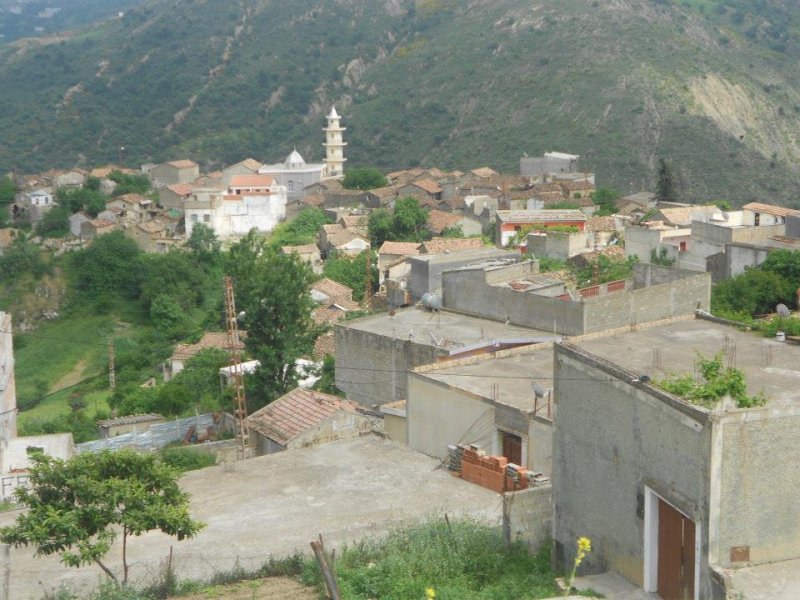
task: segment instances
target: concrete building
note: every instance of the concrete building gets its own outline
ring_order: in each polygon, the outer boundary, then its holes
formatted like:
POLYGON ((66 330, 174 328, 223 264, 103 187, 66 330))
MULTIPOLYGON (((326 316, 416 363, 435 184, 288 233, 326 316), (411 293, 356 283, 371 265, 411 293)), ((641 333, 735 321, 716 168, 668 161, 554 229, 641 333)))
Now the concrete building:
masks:
POLYGON ((270 232, 286 215, 287 192, 285 187, 277 184, 270 175, 234 175, 226 192, 221 192, 216 188, 195 188, 189 200, 184 202, 186 235, 190 236, 195 223, 203 223, 211 227, 220 238, 235 238, 245 235, 252 229, 262 232, 270 232))
POLYGON ((496 228, 496 242, 498 246, 505 247, 513 237, 521 232, 542 232, 551 227, 574 227, 580 232, 585 231, 587 216, 579 210, 566 209, 550 210, 499 210, 495 212, 496 228))
POLYGON ((371 430, 371 422, 367 417, 359 412, 355 403, 332 395, 316 391, 297 388, 281 397, 247 417, 247 422, 250 433, 252 446, 256 449, 256 456, 274 453, 293 448, 300 448, 358 436, 371 430))
POLYGON ((574 155, 558 152, 545 152, 543 156, 539 157, 531 157, 525 156, 520 159, 520 175, 527 177, 536 177, 541 175, 545 175, 562 173, 577 172, 578 168, 579 155, 574 155))
POLYGON ((526 244, 526 252, 538 258, 547 257, 563 261, 574 256, 594 250, 593 235, 586 232, 571 233, 569 232, 545 232, 528 234, 526 244))
MULTIPOLYGON (((165 382, 169 380, 183 370, 186 361, 197 355, 204 350, 214 348, 227 351, 228 347, 226 332, 206 332, 198 342, 193 344, 179 344, 172 355, 165 364, 163 372, 165 382)), ((246 337, 246 333, 240 331, 240 341, 237 344, 237 350, 242 351, 245 343, 241 340, 246 337)))
POLYGON ((547 339, 548 333, 446 311, 434 312, 418 307, 397 310, 392 314, 380 314, 338 323, 334 327, 336 351, 335 356, 336 386, 344 392, 347 398, 366 406, 381 405, 408 398, 407 371, 415 367, 529 344, 547 339))
POLYGON ((190 198, 192 191, 192 186, 186 183, 177 183, 160 187, 158 190, 159 198, 159 205, 166 209, 175 209, 182 210, 185 202, 190 198))
POLYGON ((197 179, 200 175, 198 164, 188 159, 167 162, 154 167, 149 170, 148 174, 155 187, 177 184, 188 184, 197 179))
POLYGON ((100 437, 104 439, 130 433, 135 433, 148 430, 153 425, 163 423, 167 420, 160 414, 138 414, 97 421, 100 432, 100 437))
POLYGON ((293 202, 298 202, 305 196, 307 188, 321 181, 326 175, 326 165, 322 163, 307 163, 295 148, 283 162, 263 166, 258 169, 259 173, 272 176, 278 184, 287 188, 288 201, 293 202))
POLYGON ((332 107, 330 112, 327 117, 327 127, 323 129, 326 136, 326 140, 323 144, 326 152, 325 165, 326 166, 325 173, 326 177, 338 178, 342 177, 344 173, 344 163, 347 159, 344 156, 344 149, 347 143, 343 141, 343 133, 346 129, 340 125, 341 118, 336 111, 335 107, 332 107))
POLYGON ((441 294, 442 288, 442 275, 444 271, 482 262, 486 260, 501 258, 519 260, 520 256, 517 252, 490 247, 479 248, 447 253, 429 254, 408 257, 407 260, 410 266, 407 288, 412 301, 419 301, 425 293, 441 294))
POLYGON ((635 265, 633 280, 611 282, 577 290, 565 291, 563 283, 539 275, 537 261, 510 262, 505 260, 483 262, 442 273, 442 300, 444 308, 477 316, 549 331, 563 335, 581 335, 693 313, 697 309, 709 310, 711 275, 652 265, 635 265))
MULTIPOLYGON (((777 563, 800 556, 800 532, 796 496, 800 480, 800 446, 795 442, 800 434, 800 348, 708 321, 689 317, 666 324, 622 330, 613 335, 555 345, 554 512, 555 560, 567 569, 573 561, 577 536, 591 537, 593 549, 580 568, 584 572, 616 571, 637 585, 664 598, 725 599, 743 566, 752 579, 763 569, 762 586, 777 563), (698 355, 709 358, 721 353, 723 364, 734 365, 744 373, 748 394, 763 394, 768 402, 763 406, 739 409, 728 399, 705 407, 664 391, 656 382, 697 372, 698 355)), ((778 594, 763 597, 792 597, 778 594)))
POLYGON ((420 252, 420 244, 415 242, 405 242, 385 241, 378 251, 378 265, 380 284, 386 279, 392 278, 397 279, 406 276, 410 270, 410 266, 406 260, 407 257, 418 255, 420 252), (394 269, 394 273, 390 273, 390 267, 394 267, 396 264, 398 268, 394 269))
POLYGON ((552 457, 552 392, 553 346, 549 342, 418 367, 408 373, 408 398, 406 403, 408 444, 411 448, 442 459, 448 456, 448 446, 460 444, 476 444, 492 455, 503 455, 509 462, 539 473, 550 474, 552 457), (544 392, 541 398, 537 397, 532 386, 536 382, 544 392))
POLYGON ((5 461, 10 441, 17 437, 17 420, 13 344, 11 314, 0 311, 0 474, 7 472, 5 461))
POLYGON ((264 165, 258 161, 252 158, 247 158, 223 169, 221 178, 223 185, 227 187, 231 184, 233 177, 240 175, 255 175, 261 173, 261 169, 264 165))
POLYGON ((311 267, 315 274, 320 275, 323 270, 323 262, 321 258, 320 250, 316 244, 306 244, 308 245, 294 246, 285 246, 281 249, 284 254, 294 254, 298 256, 302 262, 306 263, 311 267))
POLYGON ((91 215, 85 211, 79 211, 69 216, 68 220, 70 232, 74 237, 81 237, 82 228, 83 224, 91 221, 92 219, 91 215))

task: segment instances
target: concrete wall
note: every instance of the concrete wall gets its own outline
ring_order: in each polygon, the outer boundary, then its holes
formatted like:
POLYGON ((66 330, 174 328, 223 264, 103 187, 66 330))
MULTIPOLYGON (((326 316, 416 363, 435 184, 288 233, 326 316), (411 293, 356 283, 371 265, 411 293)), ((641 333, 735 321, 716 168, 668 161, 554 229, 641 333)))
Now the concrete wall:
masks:
POLYGON ((791 237, 796 238, 800 238, 800 216, 790 215, 786 217, 785 226, 785 235, 791 237))
POLYGON ((30 458, 29 450, 34 448, 39 449, 46 455, 64 460, 71 458, 75 453, 72 433, 60 433, 35 436, 20 437, 12 439, 7 446, 7 453, 5 457, 5 472, 16 471, 23 471, 29 469, 33 464, 30 458))
MULTIPOLYGON (((697 523, 702 557, 708 555, 708 535, 712 431, 708 411, 685 403, 649 384, 630 383, 636 376, 573 346, 557 344, 555 359, 555 395, 554 470, 553 474, 555 559, 564 569, 574 561, 575 540, 582 535, 591 538, 593 549, 582 565, 581 572, 592 573, 614 570, 641 587, 644 583, 645 485, 697 523)), ((713 598, 711 575, 706 561, 700 560, 700 598, 713 598)))
POLYGON ((529 234, 527 238, 527 252, 537 257, 545 256, 564 261, 571 257, 587 251, 591 249, 586 232, 573 233, 557 232, 549 232, 543 235, 539 234, 529 234))
POLYGON ((408 399, 407 403, 408 445, 413 449, 436 458, 446 458, 449 445, 461 443, 480 445, 488 451, 492 450, 495 431, 495 410, 491 403, 474 394, 432 379, 418 373, 411 372, 408 376, 408 399))
POLYGON ((717 557, 718 564, 724 568, 776 562, 800 557, 800 520, 798 516, 797 491, 800 487, 800 446, 797 442, 800 432, 800 407, 790 406, 740 411, 725 415, 720 422, 720 434, 714 450, 721 459, 719 490, 719 518, 717 557), (732 562, 731 548, 748 548, 749 561, 732 562))
POLYGON ((442 273, 447 270, 456 269, 472 263, 481 261, 518 255, 517 253, 499 249, 494 250, 488 249, 482 249, 478 251, 457 252, 450 255, 439 255, 413 256, 408 258, 410 269, 408 277, 408 288, 413 301, 417 301, 426 293, 442 294, 442 273))
POLYGON ((527 467, 532 471, 548 475, 552 474, 553 440, 553 422, 535 417, 529 421, 528 440, 529 445, 528 450, 527 467))
POLYGON ((407 398, 406 371, 414 367, 435 362, 437 357, 446 355, 445 351, 429 345, 420 344, 410 340, 399 340, 391 337, 371 333, 340 325, 335 325, 335 340, 337 351, 335 355, 336 386, 345 392, 347 398, 366 406, 379 405, 407 398))
POLYGON ((583 304, 551 298, 530 293, 524 293, 507 288, 488 285, 486 281, 486 272, 478 268, 471 270, 449 271, 443 274, 443 303, 446 308, 499 321, 509 320, 515 324, 552 331, 555 327, 558 334, 577 335, 584 333, 583 304))
POLYGON ((384 432, 390 439, 404 444, 408 444, 407 429, 407 418, 396 415, 386 414, 384 417, 384 432))
POLYGON ((507 543, 519 542, 525 544, 531 552, 537 552, 552 536, 552 487, 548 485, 542 485, 515 492, 506 492, 503 496, 503 526, 504 536, 507 543))
POLYGON ((670 317, 691 314, 697 309, 710 310, 710 294, 711 276, 706 273, 689 273, 675 269, 653 265, 634 265, 634 290, 592 297, 584 299, 585 313, 586 333, 598 332, 627 325, 654 321, 670 317))
POLYGON ((723 278, 729 278, 743 273, 747 267, 754 267, 763 263, 769 255, 770 249, 756 246, 735 244, 726 245, 725 254, 725 269, 723 278))
POLYGON ((287 443, 287 448, 299 448, 327 443, 332 441, 356 437, 371 430, 371 424, 368 418, 361 414, 346 410, 340 410, 329 418, 304 432, 287 443))
POLYGON ((11 315, 0 311, 0 474, 7 472, 6 458, 8 445, 17 435, 16 416, 16 400, 12 328, 11 315))

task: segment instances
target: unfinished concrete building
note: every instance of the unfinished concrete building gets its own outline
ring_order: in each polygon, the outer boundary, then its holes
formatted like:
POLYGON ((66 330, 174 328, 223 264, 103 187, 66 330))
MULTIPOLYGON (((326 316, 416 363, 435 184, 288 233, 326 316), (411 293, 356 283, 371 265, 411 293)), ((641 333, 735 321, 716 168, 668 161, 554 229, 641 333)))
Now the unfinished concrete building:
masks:
POLYGON ((772 581, 773 598, 794 598, 787 585, 797 592, 796 561, 779 564, 800 557, 800 526, 796 498, 800 480, 800 445, 800 348, 710 321, 688 317, 665 324, 555 345, 555 418, 553 469, 555 558, 562 567, 572 565, 577 536, 591 537, 593 548, 581 568, 586 573, 614 570, 635 584, 664 598, 721 599, 755 591, 747 583, 772 581), (741 409, 729 398, 705 407, 665 391, 657 382, 697 371, 698 354, 709 359, 721 353, 723 368, 735 366, 744 372, 748 394, 764 394, 767 404, 741 409))

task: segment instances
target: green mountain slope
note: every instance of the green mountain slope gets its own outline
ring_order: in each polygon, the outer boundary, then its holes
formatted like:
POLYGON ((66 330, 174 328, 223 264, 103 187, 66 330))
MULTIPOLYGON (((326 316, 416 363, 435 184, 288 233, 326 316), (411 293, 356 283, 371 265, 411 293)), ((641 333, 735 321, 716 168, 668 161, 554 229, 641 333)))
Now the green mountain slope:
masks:
POLYGON ((130 165, 188 155, 209 168, 250 156, 277 161, 295 146, 308 158, 321 158, 321 129, 328 106, 335 102, 346 124, 349 162, 395 168, 419 164, 464 168, 486 164, 513 172, 521 155, 556 150, 582 154, 584 167, 597 171, 599 181, 627 192, 652 186, 659 158, 667 160, 687 201, 727 198, 739 203, 753 199, 797 205, 800 200, 797 135, 800 130, 799 6, 780 0, 763 0, 748 12, 745 0, 489 0, 257 0, 164 0, 129 10, 123 17, 47 45, 23 40, 0 49, 0 87, 5 91, 0 110, 0 170, 31 170, 120 159, 130 165))

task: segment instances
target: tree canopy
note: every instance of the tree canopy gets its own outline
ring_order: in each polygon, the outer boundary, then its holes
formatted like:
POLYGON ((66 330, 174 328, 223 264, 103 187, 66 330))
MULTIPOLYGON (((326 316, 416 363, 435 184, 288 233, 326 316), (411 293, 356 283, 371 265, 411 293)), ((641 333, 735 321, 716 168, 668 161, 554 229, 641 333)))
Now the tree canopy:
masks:
POLYGON ((343 284, 353 289, 353 299, 358 302, 362 301, 364 297, 366 273, 366 262, 370 261, 370 268, 371 288, 373 292, 377 290, 379 280, 377 267, 374 263, 372 252, 368 250, 354 256, 330 256, 325 262, 323 272, 324 276, 343 284))
POLYGON ((314 207, 307 207, 299 212, 296 218, 291 221, 279 224, 272 232, 269 239, 271 244, 277 247, 292 245, 303 245, 315 242, 318 233, 322 225, 332 222, 325 215, 321 209, 314 207))
POLYGON ((260 361, 260 366, 248 381, 248 405, 251 410, 257 409, 294 388, 297 383, 296 360, 311 352, 318 331, 312 320, 314 304, 309 291, 315 277, 310 267, 301 261, 297 255, 285 255, 253 231, 230 248, 225 267, 226 273, 233 277, 237 309, 244 312, 242 326, 248 333, 245 343, 248 352, 252 358, 260 361))
POLYGON ((677 198, 672 174, 671 170, 665 160, 662 157, 659 161, 655 195, 657 201, 675 201, 677 198))
POLYGON ((346 170, 342 182, 343 188, 352 189, 367 190, 386 186, 389 182, 379 169, 372 167, 361 167, 346 170))
POLYGON ((204 525, 189 516, 189 496, 178 487, 176 471, 161 462, 153 455, 123 450, 79 454, 67 462, 40 454, 34 455, 28 487, 16 489, 16 499, 29 510, 18 516, 13 526, 0 528, 0 540, 15 547, 32 546, 39 555, 59 555, 64 564, 75 567, 95 563, 115 582, 119 583, 119 577, 103 562, 118 534, 122 536, 122 583, 127 582, 129 569, 126 554, 128 538, 153 530, 158 530, 179 540, 196 535, 204 525))
POLYGON ((383 208, 373 211, 368 218, 368 227, 371 243, 377 247, 387 240, 396 241, 412 241, 421 242, 428 238, 429 234, 425 227, 427 222, 428 215, 426 210, 422 208, 416 199, 412 197, 405 197, 396 201, 393 213, 383 208))
POLYGON ((597 206, 597 210, 595 214, 598 216, 606 216, 614 214, 616 210, 616 201, 620 196, 618 191, 604 187, 600 187, 595 190, 592 196, 593 203, 597 206))
POLYGON ((0 177, 0 205, 5 204, 9 204, 14 201, 17 190, 16 184, 7 176, 0 177))

